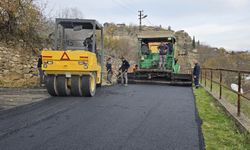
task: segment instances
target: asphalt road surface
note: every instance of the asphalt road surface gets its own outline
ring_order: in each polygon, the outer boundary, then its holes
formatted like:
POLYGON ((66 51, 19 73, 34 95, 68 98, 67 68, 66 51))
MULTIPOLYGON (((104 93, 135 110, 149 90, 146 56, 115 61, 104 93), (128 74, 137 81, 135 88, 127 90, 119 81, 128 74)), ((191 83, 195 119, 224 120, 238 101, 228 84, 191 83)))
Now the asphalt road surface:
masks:
POLYGON ((170 149, 183 150, 190 150, 203 149, 202 137, 199 131, 200 127, 195 107, 194 98, 191 87, 181 87, 150 85, 130 85, 127 87, 119 86, 105 87, 98 90, 96 96, 92 98, 70 97, 52 97, 40 102, 28 105, 12 110, 8 110, 0 113, 0 149, 3 150, 166 150, 170 149))

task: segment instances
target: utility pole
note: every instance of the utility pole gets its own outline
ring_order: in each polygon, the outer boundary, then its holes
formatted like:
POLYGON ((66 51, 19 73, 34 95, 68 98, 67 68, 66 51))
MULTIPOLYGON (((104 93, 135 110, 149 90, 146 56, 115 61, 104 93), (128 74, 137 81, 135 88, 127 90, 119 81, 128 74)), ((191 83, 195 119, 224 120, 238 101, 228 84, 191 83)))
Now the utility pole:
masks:
POLYGON ((138 11, 139 13, 138 17, 139 15, 139 31, 143 30, 142 29, 142 19, 144 19, 148 16, 143 14, 143 10, 140 10, 138 11))

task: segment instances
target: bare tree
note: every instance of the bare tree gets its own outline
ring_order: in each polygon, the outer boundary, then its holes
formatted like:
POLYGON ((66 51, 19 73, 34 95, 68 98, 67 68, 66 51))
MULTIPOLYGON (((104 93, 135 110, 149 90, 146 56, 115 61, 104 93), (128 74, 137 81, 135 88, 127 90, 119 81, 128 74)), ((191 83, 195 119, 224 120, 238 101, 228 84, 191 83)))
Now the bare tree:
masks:
POLYGON ((50 26, 48 19, 43 15, 43 10, 45 9, 46 5, 43 7, 34 2, 36 0, 2 0, 0 3, 0 40, 8 43, 11 42, 11 43, 18 44, 19 41, 23 42, 23 46, 29 47, 29 49, 36 49, 37 47, 41 47, 44 41, 48 40, 48 35, 46 31, 48 31, 48 27, 50 26))
POLYGON ((83 14, 82 13, 78 8, 74 7, 75 8, 65 8, 61 10, 58 14, 58 17, 63 18, 77 18, 81 19, 84 18, 83 14))

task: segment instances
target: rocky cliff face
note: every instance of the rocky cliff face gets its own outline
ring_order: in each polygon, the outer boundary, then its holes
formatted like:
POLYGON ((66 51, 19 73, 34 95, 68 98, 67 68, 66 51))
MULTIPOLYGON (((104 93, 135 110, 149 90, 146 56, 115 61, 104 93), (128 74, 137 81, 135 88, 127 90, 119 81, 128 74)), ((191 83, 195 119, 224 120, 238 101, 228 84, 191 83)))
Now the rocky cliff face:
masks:
POLYGON ((178 47, 182 50, 191 51, 193 49, 192 46, 192 39, 187 32, 183 31, 185 30, 179 30, 181 31, 176 31, 174 35, 177 39, 177 43, 178 47))
MULTIPOLYGON (((153 33, 155 32, 157 33, 164 32, 172 35, 176 37, 177 41, 178 48, 183 51, 188 51, 188 52, 192 51, 193 47, 192 46, 192 39, 190 35, 186 32, 183 30, 176 31, 164 29, 164 28, 149 26, 143 26, 142 28, 142 32, 148 33, 147 32, 153 33)), ((105 27, 105 31, 107 31, 107 34, 115 37, 118 38, 124 37, 129 38, 135 41, 136 44, 137 42, 137 35, 140 34, 142 34, 138 31, 138 27, 136 26, 131 26, 121 25, 123 26, 112 24, 108 25, 108 23, 105 27)))
POLYGON ((0 45, 0 82, 0 86, 5 86, 1 84, 7 83, 12 84, 12 82, 20 82, 21 79, 22 81, 23 82, 27 82, 33 80, 37 80, 38 75, 37 66, 37 57, 36 55, 25 52, 25 50, 18 48, 19 49, 2 47, 0 45))

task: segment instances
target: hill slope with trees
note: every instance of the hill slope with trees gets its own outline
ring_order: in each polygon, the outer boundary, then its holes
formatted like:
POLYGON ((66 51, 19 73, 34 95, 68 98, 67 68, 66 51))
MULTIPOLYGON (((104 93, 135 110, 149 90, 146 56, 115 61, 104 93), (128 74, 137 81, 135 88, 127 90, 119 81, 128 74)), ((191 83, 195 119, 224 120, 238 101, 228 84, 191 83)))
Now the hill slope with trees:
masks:
MULTIPOLYGON (((32 81, 32 84, 37 81, 37 75, 36 62, 41 49, 44 48, 52 47, 53 40, 54 20, 51 19, 45 16, 43 12, 45 6, 39 5, 32 0, 20 0, 12 1, 9 0, 5 1, 0 1, 0 79, 0 86, 8 82, 12 85, 21 79, 24 84, 27 80, 32 81)), ((202 66, 209 67, 249 70, 250 66, 250 56, 249 52, 229 52, 223 48, 216 48, 206 45, 200 44, 199 40, 195 40, 195 37, 191 37, 188 33, 183 30, 177 31, 173 31, 170 26, 166 29, 161 27, 153 26, 143 26, 141 30, 153 32, 165 31, 170 33, 176 37, 178 50, 193 57, 189 57, 190 61, 184 61, 184 63, 192 63, 192 59, 198 59, 202 66)), ((137 36, 139 33, 139 27, 136 25, 132 25, 109 23, 103 23, 105 36, 104 42, 105 50, 105 54, 118 58, 124 56, 136 62, 137 56, 137 51, 138 47, 137 36)), ((79 10, 71 9, 65 9, 58 15, 61 17, 73 17, 71 16, 83 17, 79 10)))

